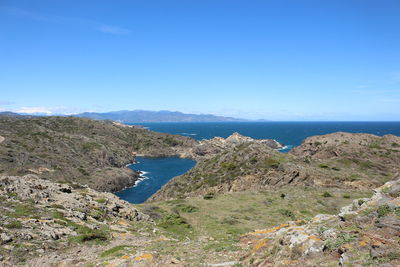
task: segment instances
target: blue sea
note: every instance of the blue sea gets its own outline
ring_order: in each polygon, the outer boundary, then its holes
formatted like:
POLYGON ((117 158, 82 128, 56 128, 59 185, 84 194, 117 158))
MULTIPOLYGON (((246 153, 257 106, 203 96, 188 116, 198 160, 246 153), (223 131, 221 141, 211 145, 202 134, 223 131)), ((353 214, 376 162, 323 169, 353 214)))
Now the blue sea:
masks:
MULTIPOLYGON (((270 138, 286 145, 286 149, 281 152, 287 152, 292 148, 301 144, 304 139, 310 136, 326 134, 341 131, 355 133, 368 133, 381 136, 387 134, 392 134, 400 136, 400 122, 224 122, 222 123, 141 123, 139 124, 153 131, 189 136, 197 140, 208 139, 218 136, 225 138, 235 132, 254 138, 261 139, 270 138)), ((139 157, 138 163, 130 166, 133 169, 145 172, 144 179, 135 186, 117 193, 118 196, 132 203, 142 203, 172 178, 188 171, 195 165, 194 161, 189 159, 171 158, 164 158, 154 159, 139 157)))
POLYGON ((136 159, 137 163, 128 166, 133 169, 142 172, 142 177, 135 186, 123 190, 116 193, 117 196, 131 203, 142 203, 157 191, 173 177, 183 174, 192 168, 197 163, 193 160, 189 159, 183 159, 175 157, 165 158, 155 158, 137 157, 136 159))

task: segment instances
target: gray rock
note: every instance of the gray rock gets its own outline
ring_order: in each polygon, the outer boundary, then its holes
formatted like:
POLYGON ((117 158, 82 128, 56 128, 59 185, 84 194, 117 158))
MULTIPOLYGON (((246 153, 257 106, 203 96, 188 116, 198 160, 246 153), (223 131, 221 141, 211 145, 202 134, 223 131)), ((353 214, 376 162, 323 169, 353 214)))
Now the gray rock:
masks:
POLYGON ((1 241, 1 244, 5 244, 11 242, 13 240, 11 236, 10 236, 5 233, 1 233, 0 237, 1 241))
POLYGON ((387 228, 400 232, 400 219, 396 217, 392 216, 386 216, 381 218, 376 222, 376 226, 380 228, 387 228))

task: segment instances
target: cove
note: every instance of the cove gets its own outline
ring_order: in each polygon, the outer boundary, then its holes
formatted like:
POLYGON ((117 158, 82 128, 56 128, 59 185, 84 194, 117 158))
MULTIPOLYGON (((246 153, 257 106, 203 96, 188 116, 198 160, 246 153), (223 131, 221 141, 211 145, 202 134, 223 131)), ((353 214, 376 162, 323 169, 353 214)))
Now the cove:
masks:
POLYGON ((115 193, 118 197, 131 203, 138 204, 145 202, 148 198, 158 191, 160 188, 174 177, 185 173, 195 166, 196 161, 189 159, 185 159, 177 157, 156 158, 138 157, 136 159, 136 163, 128 166, 134 170, 142 172, 142 179, 134 186, 115 193))

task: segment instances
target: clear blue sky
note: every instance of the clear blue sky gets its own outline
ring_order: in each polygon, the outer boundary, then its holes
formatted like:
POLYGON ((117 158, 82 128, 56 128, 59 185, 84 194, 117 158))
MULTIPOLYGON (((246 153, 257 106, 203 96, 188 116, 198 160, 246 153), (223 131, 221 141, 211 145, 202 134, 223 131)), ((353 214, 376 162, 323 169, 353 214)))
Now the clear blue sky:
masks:
POLYGON ((287 1, 249 0, 109 0, 47 0, 0 0, 0 110, 70 113, 85 111, 106 111, 127 109, 170 110, 194 113, 209 113, 255 119, 290 120, 400 120, 400 0, 378 0, 287 1))

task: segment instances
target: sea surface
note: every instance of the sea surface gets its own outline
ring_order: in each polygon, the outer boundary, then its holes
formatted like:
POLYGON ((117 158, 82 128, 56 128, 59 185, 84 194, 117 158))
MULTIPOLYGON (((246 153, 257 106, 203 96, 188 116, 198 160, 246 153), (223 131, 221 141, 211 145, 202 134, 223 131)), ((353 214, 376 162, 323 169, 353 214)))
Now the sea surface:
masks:
POLYGON ((196 163, 194 160, 175 157, 163 158, 155 158, 137 157, 136 159, 137 163, 128 166, 131 168, 142 172, 142 178, 138 180, 135 186, 123 190, 116 193, 115 194, 121 198, 131 203, 139 204, 145 201, 171 179, 184 173, 191 169, 196 163))
MULTIPOLYGON (((320 135, 341 131, 355 133, 368 133, 381 136, 387 134, 392 134, 400 136, 400 122, 231 122, 224 122, 222 123, 140 123, 140 125, 154 131, 188 136, 198 140, 209 139, 218 136, 225 138, 235 132, 254 138, 261 139, 271 138, 276 140, 287 147, 280 152, 286 152, 296 146, 300 145, 303 140, 309 136, 320 135)), ((138 163, 129 166, 135 170, 144 171, 143 180, 139 181, 135 186, 116 193, 119 197, 132 203, 142 203, 147 199, 171 179, 188 171, 195 165, 195 161, 189 159, 173 158, 159 158, 155 159, 142 157, 137 157, 138 163)))
POLYGON ((226 138, 233 133, 237 132, 243 135, 259 139, 274 139, 288 147, 284 152, 296 146, 300 145, 303 140, 309 136, 320 135, 341 131, 355 133, 368 133, 381 136, 387 134, 392 134, 400 136, 400 121, 398 122, 237 122, 203 123, 141 123, 139 124, 151 130, 159 132, 188 136, 198 140, 209 139, 218 136, 226 138))

